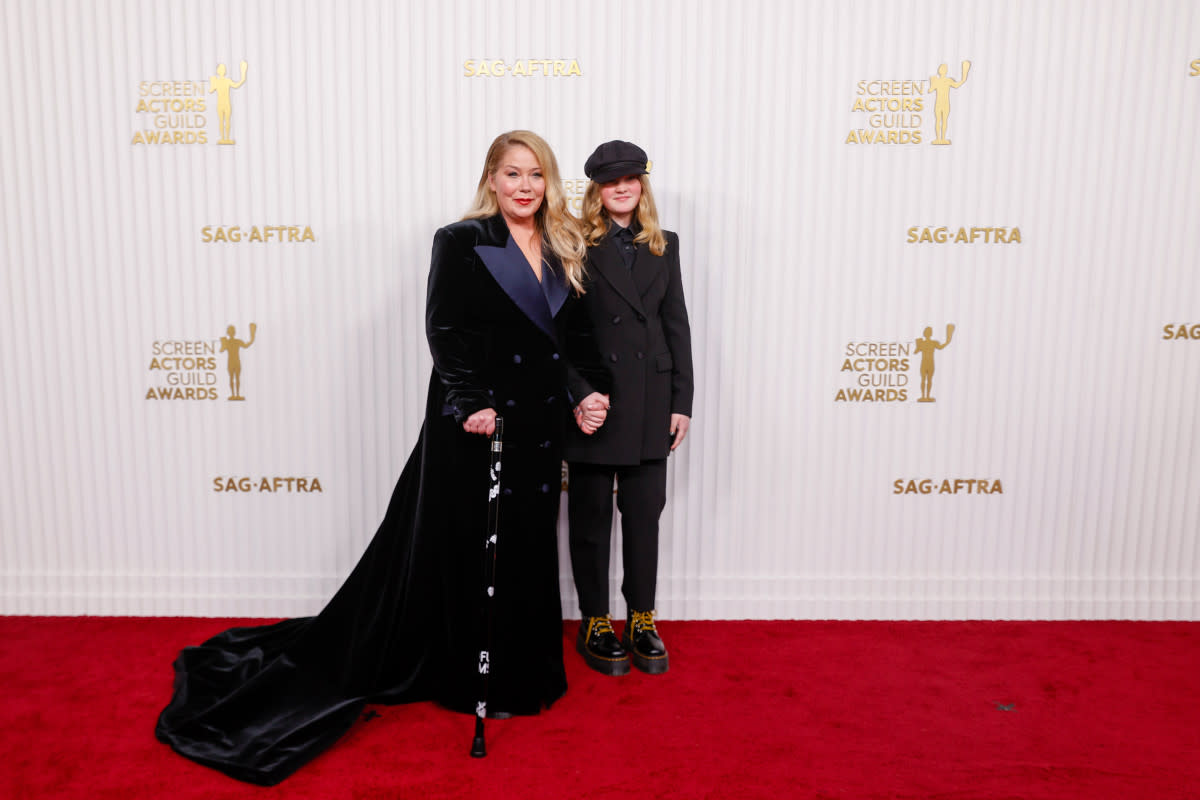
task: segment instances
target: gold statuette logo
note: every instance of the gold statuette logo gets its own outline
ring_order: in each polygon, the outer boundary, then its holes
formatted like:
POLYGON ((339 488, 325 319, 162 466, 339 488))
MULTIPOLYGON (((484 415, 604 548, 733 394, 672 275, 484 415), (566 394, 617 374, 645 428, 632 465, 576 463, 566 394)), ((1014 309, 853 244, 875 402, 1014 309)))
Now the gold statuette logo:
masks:
POLYGON ((209 77, 209 93, 217 93, 217 110, 220 127, 220 137, 216 143, 220 145, 232 145, 236 143, 231 137, 230 131, 232 115, 231 92, 241 87, 246 82, 247 61, 242 60, 240 65, 241 69, 241 78, 236 82, 226 76, 226 67, 224 63, 218 64, 216 74, 209 77))
POLYGON ((227 399, 231 401, 244 401, 245 399, 241 394, 241 374, 242 370, 241 357, 241 351, 253 345, 257 327, 255 323, 250 323, 249 327, 250 333, 250 341, 243 341, 235 337, 236 330, 234 325, 229 325, 227 329, 227 335, 220 340, 220 351, 227 353, 227 369, 231 394, 227 399))
POLYGON ((938 69, 937 75, 930 78, 930 87, 926 93, 935 93, 934 111, 935 123, 935 137, 931 144, 936 145, 948 145, 952 143, 946 136, 947 127, 950 113, 950 90, 959 88, 967 79, 971 62, 964 60, 961 66, 961 78, 957 80, 947 77, 948 68, 946 64, 941 64, 938 69))
POLYGON ((936 402, 932 395, 933 378, 935 369, 934 358, 935 352, 944 348, 950 344, 955 328, 955 324, 947 324, 946 329, 946 337, 944 343, 932 339, 933 327, 925 327, 923 338, 916 339, 916 349, 921 354, 920 373, 920 396, 917 402, 936 402))

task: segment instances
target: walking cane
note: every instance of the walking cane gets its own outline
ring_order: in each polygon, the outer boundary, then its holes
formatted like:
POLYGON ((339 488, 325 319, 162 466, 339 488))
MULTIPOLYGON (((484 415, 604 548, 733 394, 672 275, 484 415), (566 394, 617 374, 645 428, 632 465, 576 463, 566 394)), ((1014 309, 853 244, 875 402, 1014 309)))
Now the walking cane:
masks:
POLYGON ((484 733, 484 721, 487 711, 488 683, 490 668, 490 654, 493 626, 498 521, 503 425, 503 418, 497 415, 491 445, 490 482, 488 500, 488 525, 484 556, 484 564, 486 596, 483 600, 485 612, 485 640, 478 659, 478 671, 480 675, 480 698, 476 707, 475 733, 470 753, 471 757, 480 758, 487 756, 484 733))

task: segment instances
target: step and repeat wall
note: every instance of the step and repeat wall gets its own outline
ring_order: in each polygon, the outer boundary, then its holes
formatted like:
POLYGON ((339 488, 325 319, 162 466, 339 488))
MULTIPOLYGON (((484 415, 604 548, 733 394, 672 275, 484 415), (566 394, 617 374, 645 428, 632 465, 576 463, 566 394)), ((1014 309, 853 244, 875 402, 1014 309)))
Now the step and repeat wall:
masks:
MULTIPOLYGON (((2 209, 0 613, 279 616, 316 612, 353 566, 381 518, 394 482, 418 434, 431 361, 423 334, 424 289, 433 232, 467 210, 491 139, 509 128, 535 129, 556 149, 568 198, 579 207, 585 158, 600 141, 630 139, 648 150, 662 223, 680 235, 697 375, 694 427, 672 459, 661 547, 659 610, 664 618, 1200 618, 1200 417, 1200 5, 1189 0, 976 2, 519 2, 2 0, 2 209)), ((578 616, 560 524, 564 615, 578 616)))

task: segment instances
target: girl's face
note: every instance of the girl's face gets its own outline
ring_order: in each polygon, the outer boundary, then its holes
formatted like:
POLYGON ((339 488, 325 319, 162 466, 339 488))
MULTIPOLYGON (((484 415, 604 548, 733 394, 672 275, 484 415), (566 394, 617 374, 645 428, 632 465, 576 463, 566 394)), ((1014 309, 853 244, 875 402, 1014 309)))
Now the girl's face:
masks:
POLYGON ((489 186, 495 192, 502 215, 509 221, 519 223, 529 223, 536 214, 544 198, 545 182, 540 164, 532 151, 523 145, 513 145, 503 155, 496 170, 489 176, 489 186))
POLYGON ((622 227, 628 227, 631 223, 641 197, 642 189, 639 175, 629 175, 601 184, 600 189, 600 197, 604 207, 613 221, 622 227))

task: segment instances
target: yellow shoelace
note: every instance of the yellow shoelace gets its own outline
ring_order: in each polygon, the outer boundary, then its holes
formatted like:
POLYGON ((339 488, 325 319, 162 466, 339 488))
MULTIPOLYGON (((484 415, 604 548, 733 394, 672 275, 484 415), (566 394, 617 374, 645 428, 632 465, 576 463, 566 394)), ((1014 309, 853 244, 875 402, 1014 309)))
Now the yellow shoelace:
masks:
POLYGON ((631 623, 635 631, 648 631, 657 634, 654 618, 654 611, 647 611, 645 612, 632 612, 631 617, 631 623))

